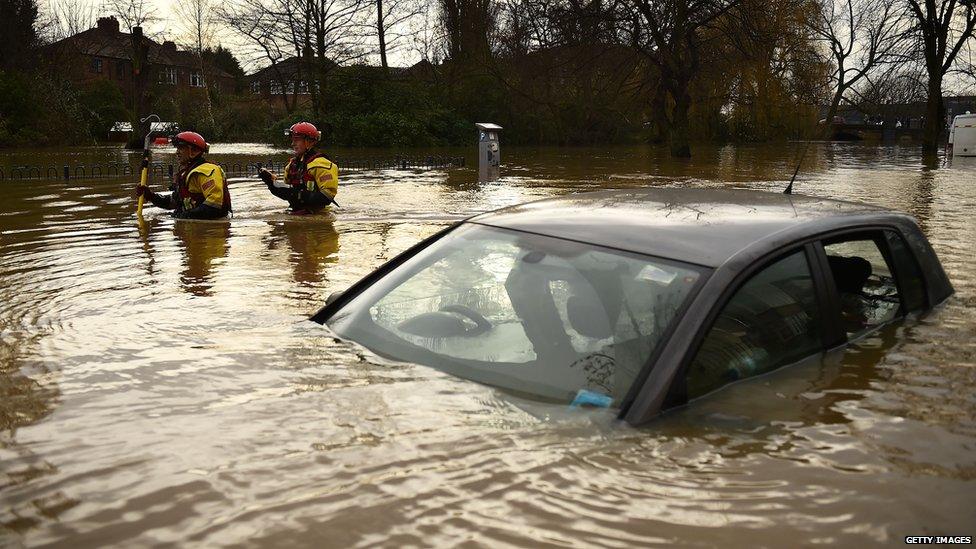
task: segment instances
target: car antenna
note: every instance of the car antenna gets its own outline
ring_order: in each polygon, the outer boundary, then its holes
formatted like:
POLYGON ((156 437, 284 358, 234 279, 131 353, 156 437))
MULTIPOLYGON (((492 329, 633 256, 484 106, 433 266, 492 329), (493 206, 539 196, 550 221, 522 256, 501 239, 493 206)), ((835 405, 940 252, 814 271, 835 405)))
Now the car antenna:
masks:
POLYGON ((783 192, 783 194, 791 195, 794 182, 797 176, 810 143, 808 140, 805 146, 800 157, 793 175, 788 185, 783 192))

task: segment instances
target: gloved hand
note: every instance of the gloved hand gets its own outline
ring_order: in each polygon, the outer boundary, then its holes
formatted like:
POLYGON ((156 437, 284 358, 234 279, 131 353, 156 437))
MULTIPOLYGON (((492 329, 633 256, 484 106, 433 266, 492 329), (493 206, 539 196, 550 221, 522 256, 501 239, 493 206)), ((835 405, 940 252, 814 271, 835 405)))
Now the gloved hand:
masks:
POLYGON ((259 178, 268 186, 273 186, 275 180, 275 176, 271 172, 266 169, 262 168, 258 174, 259 178))
POLYGON ((137 198, 140 197, 144 197, 145 200, 151 201, 155 194, 146 186, 141 185, 137 185, 133 195, 137 198))

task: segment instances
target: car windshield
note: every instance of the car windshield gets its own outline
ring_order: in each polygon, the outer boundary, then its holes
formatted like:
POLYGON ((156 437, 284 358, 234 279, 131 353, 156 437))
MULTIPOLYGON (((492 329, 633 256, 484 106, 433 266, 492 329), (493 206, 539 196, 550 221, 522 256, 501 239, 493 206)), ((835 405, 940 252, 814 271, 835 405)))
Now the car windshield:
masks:
POLYGON ((570 241, 467 223, 448 233, 354 297, 326 322, 338 334, 358 342, 383 356, 425 364, 453 374, 529 396, 557 402, 593 399, 601 405, 619 406, 702 273, 694 266, 570 241))

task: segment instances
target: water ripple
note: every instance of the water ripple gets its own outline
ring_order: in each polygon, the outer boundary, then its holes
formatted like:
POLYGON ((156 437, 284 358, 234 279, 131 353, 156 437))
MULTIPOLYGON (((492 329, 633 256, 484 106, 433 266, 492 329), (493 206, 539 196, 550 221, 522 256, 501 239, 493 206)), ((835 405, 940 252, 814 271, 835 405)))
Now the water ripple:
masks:
MULTIPOLYGON (((916 215, 941 258, 958 293, 932 314, 887 328, 819 364, 801 366, 733 386, 636 429, 620 424, 605 412, 583 413, 532 403, 419 366, 388 362, 303 320, 333 291, 344 289, 394 255, 460 218, 523 201, 595 189, 648 186, 738 187, 779 191, 792 173, 799 147, 703 147, 693 163, 674 163, 654 148, 507 150, 503 181, 479 185, 473 168, 352 174, 345 178, 335 222, 289 216, 256 179, 233 178, 235 217, 223 223, 182 223, 150 207, 142 223, 132 214, 131 182, 101 181, 69 186, 60 181, 0 186, 0 520, 0 542, 36 546, 385 546, 600 547, 820 544, 885 545, 922 533, 969 535, 976 469, 976 257, 972 252, 976 192, 970 168, 924 169, 914 148, 825 144, 812 147, 795 187, 799 193, 876 203, 916 215)), ((247 156, 231 156, 234 147, 214 148, 217 158, 244 164, 282 151, 254 145, 247 156)), ((86 157, 128 158, 115 148, 74 151, 86 157)))

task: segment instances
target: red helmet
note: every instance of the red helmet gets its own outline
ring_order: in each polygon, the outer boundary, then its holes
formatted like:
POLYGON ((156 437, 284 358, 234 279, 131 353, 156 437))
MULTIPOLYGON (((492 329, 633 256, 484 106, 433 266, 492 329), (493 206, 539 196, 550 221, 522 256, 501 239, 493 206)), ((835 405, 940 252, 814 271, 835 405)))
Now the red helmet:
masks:
POLYGON ((191 145, 204 152, 209 152, 209 145, 199 133, 189 131, 185 131, 179 133, 170 139, 171 143, 175 146, 179 146, 183 144, 191 145))
POLYGON ((308 122, 300 122, 295 124, 285 131, 285 135, 290 137, 293 136, 301 136, 317 141, 321 139, 321 134, 314 125, 308 122))

